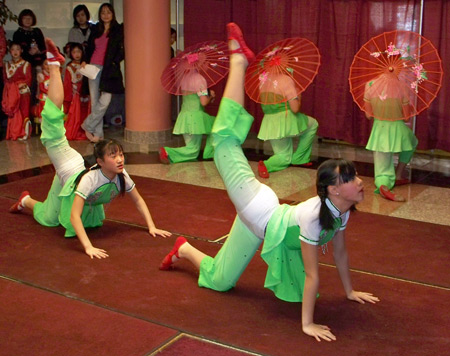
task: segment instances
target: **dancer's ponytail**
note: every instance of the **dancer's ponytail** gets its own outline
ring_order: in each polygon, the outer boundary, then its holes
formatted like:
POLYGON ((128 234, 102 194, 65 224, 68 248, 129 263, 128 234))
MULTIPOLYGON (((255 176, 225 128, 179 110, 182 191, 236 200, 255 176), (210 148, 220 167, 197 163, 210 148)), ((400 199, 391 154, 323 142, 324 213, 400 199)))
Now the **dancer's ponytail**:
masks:
POLYGON ((78 186, 78 185, 81 180, 83 176, 91 170, 99 169, 101 167, 97 164, 95 164, 95 165, 89 168, 87 168, 78 175, 73 184, 74 190, 73 188, 74 192, 78 186))

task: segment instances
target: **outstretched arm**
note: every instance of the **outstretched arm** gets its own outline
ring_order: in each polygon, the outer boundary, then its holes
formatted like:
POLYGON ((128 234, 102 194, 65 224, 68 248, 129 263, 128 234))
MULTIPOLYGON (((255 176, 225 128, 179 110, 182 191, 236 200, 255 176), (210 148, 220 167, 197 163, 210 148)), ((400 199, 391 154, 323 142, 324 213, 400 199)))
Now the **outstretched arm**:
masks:
POLYGON ((303 332, 310 336, 314 337, 317 341, 321 341, 321 339, 328 341, 336 340, 336 337, 331 332, 329 327, 324 325, 315 324, 313 320, 315 303, 317 296, 319 284, 319 276, 318 251, 317 246, 306 243, 301 240, 301 248, 306 277, 305 278, 305 283, 303 292, 302 311, 302 326, 303 332))
POLYGON ((70 221, 75 231, 77 236, 85 250, 86 254, 92 258, 104 258, 109 257, 105 250, 96 248, 92 245, 88 237, 82 222, 81 217, 85 202, 83 198, 78 195, 75 195, 72 207, 70 221))
POLYGON ((154 237, 157 235, 164 237, 172 236, 170 232, 156 228, 147 205, 139 193, 136 187, 129 192, 131 198, 136 206, 136 207, 139 212, 144 218, 148 227, 150 234, 154 237))
POLYGON ((337 232, 333 239, 333 243, 334 259, 342 282, 347 298, 350 300, 356 301, 363 304, 366 302, 374 303, 380 300, 370 293, 360 292, 353 290, 351 280, 349 268, 348 257, 345 241, 345 237, 344 230, 341 231, 337 232))

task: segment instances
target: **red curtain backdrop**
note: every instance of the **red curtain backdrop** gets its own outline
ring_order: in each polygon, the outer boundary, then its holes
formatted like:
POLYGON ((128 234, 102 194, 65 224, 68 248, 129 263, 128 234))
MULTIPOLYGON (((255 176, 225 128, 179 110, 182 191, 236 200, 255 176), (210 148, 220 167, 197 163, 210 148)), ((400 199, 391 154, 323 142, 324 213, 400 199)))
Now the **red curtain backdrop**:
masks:
MULTIPOLYGON (((348 78, 350 66, 354 56, 361 46, 372 37, 384 32, 398 29, 420 32, 436 46, 443 62, 444 80, 440 93, 428 109, 416 118, 416 134, 419 139, 419 149, 439 149, 450 151, 450 109, 445 100, 449 93, 450 83, 448 76, 447 64, 450 57, 450 41, 448 37, 450 21, 450 2, 443 0, 424 0, 422 28, 420 28, 421 0, 374 1, 360 0, 321 0, 317 1, 295 0, 184 0, 184 25, 185 47, 201 41, 222 39, 226 41, 225 24, 231 21, 238 23, 241 27, 249 45, 257 53, 272 43, 285 38, 294 37, 304 37, 315 43, 321 52, 321 64, 318 75, 312 85, 302 94, 302 111, 318 119, 320 125, 318 133, 321 137, 339 140, 362 146, 366 144, 371 128, 371 124, 353 101, 349 88, 348 78)), ((246 108, 255 118, 254 130, 258 130, 262 117, 262 112, 258 104, 251 102, 249 98, 246 103, 246 108)), ((223 82, 215 88, 219 98, 223 91, 223 82)), ((211 111, 216 111, 218 107, 213 107, 211 111)))

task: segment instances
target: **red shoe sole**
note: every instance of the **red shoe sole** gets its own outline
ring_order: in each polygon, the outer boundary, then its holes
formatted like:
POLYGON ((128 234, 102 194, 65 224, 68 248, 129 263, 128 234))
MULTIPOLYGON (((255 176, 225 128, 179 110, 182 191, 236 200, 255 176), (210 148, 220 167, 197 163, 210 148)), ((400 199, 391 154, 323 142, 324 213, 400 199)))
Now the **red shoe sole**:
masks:
POLYGON ((240 53, 244 55, 245 55, 249 64, 253 62, 255 59, 255 55, 252 50, 248 47, 245 41, 241 30, 237 24, 233 23, 228 23, 226 27, 227 29, 228 36, 228 40, 235 40, 239 43, 240 47, 240 48, 230 52, 230 54, 236 53, 240 53))
POLYGON ((164 258, 159 267, 160 270, 167 270, 171 269, 173 265, 172 258, 175 255, 178 259, 179 257, 178 250, 183 244, 187 242, 186 238, 182 236, 179 236, 175 242, 174 246, 170 252, 164 258))
POLYGON ((380 193, 381 196, 388 200, 394 201, 397 202, 403 202, 406 200, 401 196, 397 195, 391 191, 385 186, 381 186, 379 189, 380 193))
POLYGON ((258 173, 261 178, 269 178, 269 173, 263 161, 259 161, 258 166, 258 173))
POLYGON ((388 189, 387 187, 383 186, 379 187, 380 195, 386 199, 393 201, 395 201, 395 194, 388 189))
POLYGON ((49 38, 45 38, 45 40, 46 50, 52 54, 55 57, 47 60, 54 62, 56 61, 60 63, 60 64, 64 64, 65 63, 65 59, 64 57, 59 51, 57 47, 53 41, 49 38))
POLYGON ((307 162, 309 163, 299 164, 292 164, 293 167, 310 167, 314 164, 311 162, 307 162))
POLYGON ((170 161, 167 152, 164 148, 165 147, 161 147, 159 150, 159 158, 161 162, 161 163, 166 164, 170 164, 170 161))
POLYGON ((21 204, 22 199, 25 197, 30 195, 28 191, 23 191, 20 196, 17 202, 10 207, 9 212, 15 214, 20 213, 24 208, 21 204), (19 208, 19 206, 22 206, 22 209, 19 208))

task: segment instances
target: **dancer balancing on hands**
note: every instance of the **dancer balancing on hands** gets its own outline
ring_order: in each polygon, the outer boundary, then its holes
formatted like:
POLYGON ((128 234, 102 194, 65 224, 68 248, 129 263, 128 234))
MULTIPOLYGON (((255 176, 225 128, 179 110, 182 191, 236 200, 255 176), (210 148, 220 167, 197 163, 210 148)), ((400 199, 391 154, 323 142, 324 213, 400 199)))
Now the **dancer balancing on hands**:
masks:
POLYGON ((159 235, 164 237, 171 236, 169 232, 156 228, 146 204, 123 166, 124 159, 122 146, 115 140, 101 140, 94 146, 94 153, 97 163, 92 169, 85 170, 83 157, 76 151, 70 147, 65 135, 64 122, 64 113, 61 109, 63 105, 64 97, 63 85, 60 73, 60 64, 64 62, 64 58, 50 39, 46 39, 47 54, 50 76, 47 99, 42 114, 41 134, 40 138, 55 168, 56 172, 51 188, 45 201, 39 202, 31 198, 28 191, 24 191, 17 202, 10 209, 10 213, 19 213, 25 208, 32 209, 34 218, 43 226, 54 226, 63 225, 66 229, 65 237, 77 236, 81 243, 87 255, 92 258, 106 258, 109 254, 104 250, 93 246, 84 228, 101 226, 105 217, 103 204, 108 203, 119 194, 129 193, 138 211, 144 218, 148 227, 149 233, 153 236, 159 235))
POLYGON ((233 287, 263 241, 262 257, 268 265, 265 287, 271 289, 277 297, 285 301, 302 302, 302 330, 319 341, 336 339, 329 327, 314 323, 314 308, 319 285, 318 245, 322 245, 333 239, 335 262, 348 299, 362 303, 376 303, 378 298, 369 293, 354 291, 351 282, 344 234, 350 209, 364 198, 362 181, 356 174, 353 163, 343 160, 328 160, 319 167, 317 177, 318 195, 296 206, 280 205, 277 197, 271 188, 259 182, 255 177, 241 148, 254 118, 244 110, 244 76, 248 63, 254 59, 254 54, 246 45, 239 27, 231 22, 227 27, 230 51, 230 71, 218 114, 212 132, 215 152, 214 159, 231 199, 237 210, 237 216, 226 242, 214 258, 208 256, 188 243, 184 237, 177 238, 173 249, 162 261, 159 269, 168 270, 178 259, 185 258, 193 263, 200 271, 198 285, 218 291, 227 291, 233 287))

